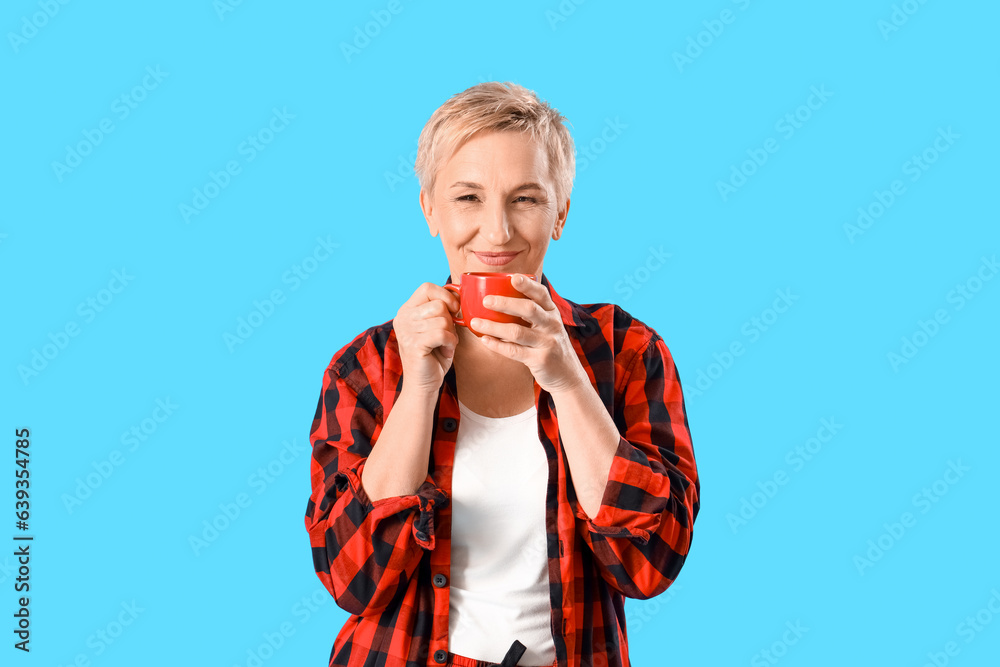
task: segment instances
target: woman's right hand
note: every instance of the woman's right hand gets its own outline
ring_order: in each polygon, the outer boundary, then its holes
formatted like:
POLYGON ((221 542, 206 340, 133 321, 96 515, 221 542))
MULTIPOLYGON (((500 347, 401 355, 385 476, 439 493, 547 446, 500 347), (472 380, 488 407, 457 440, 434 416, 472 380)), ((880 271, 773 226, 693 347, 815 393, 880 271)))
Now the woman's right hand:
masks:
POLYGON ((404 389, 417 390, 436 395, 452 362, 459 340, 452 317, 461 308, 457 295, 437 284, 424 282, 399 309, 393 321, 401 362, 403 367, 404 389))

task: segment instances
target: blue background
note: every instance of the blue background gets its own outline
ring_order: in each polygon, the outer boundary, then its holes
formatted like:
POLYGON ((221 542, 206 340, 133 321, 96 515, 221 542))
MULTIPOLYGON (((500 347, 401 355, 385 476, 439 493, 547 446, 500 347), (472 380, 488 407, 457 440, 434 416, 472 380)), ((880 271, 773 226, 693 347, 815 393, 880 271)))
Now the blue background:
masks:
MULTIPOLYGON (((389 320, 421 282, 446 280, 446 257, 422 218, 411 160, 422 125, 449 96, 483 80, 511 80, 536 91, 569 118, 578 149, 592 154, 576 176, 566 234, 549 248, 544 271, 561 294, 577 302, 616 302, 664 336, 683 380, 704 497, 690 556, 674 587, 653 601, 627 600, 630 647, 635 665, 900 665, 993 665, 1000 650, 1000 582, 996 516, 999 281, 989 263, 1000 248, 996 211, 998 7, 995 3, 724 1, 692 3, 508 2, 477 6, 401 1, 396 15, 384 3, 247 2, 221 10, 210 1, 149 4, 14 0, 2 11, 5 138, 0 265, 6 290, 2 427, 12 456, 15 428, 31 428, 32 653, 13 650, 14 557, 0 556, 5 664, 174 665, 247 665, 269 634, 292 629, 264 665, 324 665, 345 618, 314 574, 303 516, 309 489, 308 435, 326 365, 337 350, 366 327, 389 320), (276 289, 283 299, 239 345, 225 340, 276 289), (181 212, 232 160, 238 169, 195 216, 181 212), (849 227, 898 180, 904 189, 865 229, 849 227), (276 109, 287 118, 252 157, 245 141, 270 126, 276 109), (227 527, 198 549, 191 542, 212 520, 227 527), (82 142, 84 155, 69 172, 53 166, 82 142), (319 239, 337 247, 325 261, 309 263, 319 239), (131 621, 110 644, 97 638, 121 618, 131 621), (218 519, 239 497, 250 501, 231 522, 218 519), (148 430, 134 450, 121 441, 132 427, 148 430), (391 21, 359 39, 375 12, 391 21), (296 265, 312 267, 307 280, 289 278, 296 265), (770 312, 781 289, 793 305, 770 312), (158 423, 157 400, 176 406, 158 423), (811 460, 795 459, 794 448, 809 446, 811 460), (911 162, 926 151, 925 171, 911 162)), ((0 506, 13 544, 13 462, 8 459, 0 506)))

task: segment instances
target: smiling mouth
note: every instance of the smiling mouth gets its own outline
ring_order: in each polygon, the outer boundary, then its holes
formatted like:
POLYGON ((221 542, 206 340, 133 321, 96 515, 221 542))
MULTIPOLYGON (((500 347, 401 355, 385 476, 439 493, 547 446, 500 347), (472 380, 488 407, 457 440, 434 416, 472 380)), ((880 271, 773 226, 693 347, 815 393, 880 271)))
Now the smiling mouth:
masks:
POLYGON ((515 252, 504 252, 500 253, 496 252, 474 252, 474 253, 480 261, 486 264, 494 266, 501 266, 509 262, 518 255, 520 251, 515 252))

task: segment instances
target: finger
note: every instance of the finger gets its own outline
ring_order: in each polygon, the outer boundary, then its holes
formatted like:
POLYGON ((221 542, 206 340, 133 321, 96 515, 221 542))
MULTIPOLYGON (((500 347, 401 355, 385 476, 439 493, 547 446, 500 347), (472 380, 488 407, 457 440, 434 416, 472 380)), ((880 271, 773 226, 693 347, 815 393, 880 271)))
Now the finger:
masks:
POLYGON ((441 331, 455 336, 454 323, 450 316, 443 316, 439 315, 434 317, 422 318, 416 322, 414 331, 417 333, 423 333, 435 331, 441 331))
POLYGON ((427 283, 428 299, 438 300, 444 302, 452 312, 457 312, 460 307, 460 300, 457 294, 442 286, 432 283, 427 283))
POLYGON ((531 331, 522 325, 515 323, 502 323, 481 318, 473 318, 469 325, 480 332, 501 340, 513 342, 520 344, 525 340, 525 332, 531 331))
POLYGON ((452 291, 434 283, 426 282, 421 284, 404 304, 404 306, 411 307, 416 307, 422 304, 433 301, 443 301, 453 312, 458 310, 459 306, 459 299, 452 291))
POLYGON ((489 309, 507 314, 516 315, 528 320, 538 312, 539 305, 533 299, 518 297, 508 297, 497 295, 489 295, 483 298, 483 305, 489 309))
POLYGON ((511 283, 514 288, 523 293, 532 293, 537 294, 541 290, 545 291, 544 286, 539 282, 526 275, 517 273, 519 274, 513 274, 511 278, 511 283))
POLYGON ((553 310, 555 306, 547 289, 539 281, 533 280, 525 274, 515 274, 511 280, 513 286, 520 292, 540 305, 544 310, 553 310))
POLYGON ((426 350, 432 350, 440 348, 445 348, 454 351, 459 342, 458 336, 452 332, 440 328, 430 331, 424 332, 420 342, 421 346, 426 350))
POLYGON ((440 347, 432 350, 432 355, 441 363, 442 367, 446 367, 450 364, 454 354, 454 350, 446 347, 440 347))
POLYGON ((451 318, 452 314, 449 303, 436 299, 431 301, 417 307, 413 310, 419 318, 429 319, 438 316, 451 318))
POLYGON ((509 341, 505 341, 489 335, 485 335, 481 337, 484 345, 490 349, 514 360, 520 360, 522 353, 522 348, 518 345, 509 341))

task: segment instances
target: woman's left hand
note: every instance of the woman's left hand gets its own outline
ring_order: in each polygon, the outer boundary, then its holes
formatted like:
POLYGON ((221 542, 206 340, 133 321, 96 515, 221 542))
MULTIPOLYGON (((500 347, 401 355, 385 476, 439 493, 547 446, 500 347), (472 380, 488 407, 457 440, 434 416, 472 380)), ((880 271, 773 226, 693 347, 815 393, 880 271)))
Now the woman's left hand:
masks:
POLYGON ((480 339, 487 348, 508 358, 522 362, 528 367, 540 387, 550 393, 569 390, 589 380, 569 338, 558 310, 545 286, 521 274, 513 274, 511 280, 513 286, 527 298, 519 298, 490 295, 485 297, 483 305, 489 309, 519 317, 531 325, 527 326, 516 323, 502 323, 475 317, 469 324, 483 334, 480 339))

